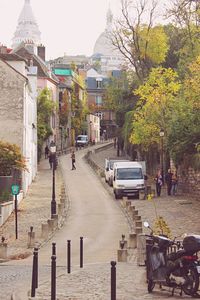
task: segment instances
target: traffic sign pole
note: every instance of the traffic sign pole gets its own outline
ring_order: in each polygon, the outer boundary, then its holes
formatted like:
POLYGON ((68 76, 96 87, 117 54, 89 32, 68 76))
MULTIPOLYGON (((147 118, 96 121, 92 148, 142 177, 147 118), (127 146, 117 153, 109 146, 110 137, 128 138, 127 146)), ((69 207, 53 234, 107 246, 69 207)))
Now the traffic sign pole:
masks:
POLYGON ((18 226, 17 211, 17 195, 15 195, 15 234, 17 240, 18 238, 18 226))
POLYGON ((15 197, 15 234, 17 240, 18 238, 18 226, 17 211, 17 196, 19 193, 19 185, 13 184, 11 187, 12 196, 13 194, 15 197))

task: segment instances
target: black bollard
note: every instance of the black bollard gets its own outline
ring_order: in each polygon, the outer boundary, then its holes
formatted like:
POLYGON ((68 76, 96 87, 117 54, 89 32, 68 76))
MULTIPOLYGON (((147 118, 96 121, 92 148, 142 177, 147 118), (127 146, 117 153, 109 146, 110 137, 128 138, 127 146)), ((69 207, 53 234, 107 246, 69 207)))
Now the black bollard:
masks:
POLYGON ((52 255, 51 258, 51 300, 56 300, 56 255, 52 255))
POLYGON ((111 261, 111 300, 116 300, 116 263, 115 261, 111 261))
POLYGON ((52 255, 56 255, 56 243, 54 241, 52 244, 52 255))
POLYGON ((31 297, 35 297, 35 289, 37 288, 38 284, 37 282, 38 278, 37 271, 38 273, 38 265, 37 267, 38 261, 38 249, 36 248, 34 248, 33 257, 32 275, 32 279, 31 292, 31 297))
POLYGON ((71 240, 68 240, 67 243, 67 272, 70 273, 71 273, 71 240))
POLYGON ((80 268, 83 268, 83 237, 80 237, 80 268))
POLYGON ((35 280, 36 284, 35 287, 38 288, 38 248, 34 248, 35 250, 35 280))

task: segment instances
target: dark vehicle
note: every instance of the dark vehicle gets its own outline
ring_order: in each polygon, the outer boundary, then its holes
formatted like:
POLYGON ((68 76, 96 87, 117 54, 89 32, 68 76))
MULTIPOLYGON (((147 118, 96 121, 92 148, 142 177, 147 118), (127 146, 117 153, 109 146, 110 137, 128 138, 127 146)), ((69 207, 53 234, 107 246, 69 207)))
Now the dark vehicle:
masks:
MULTIPOLYGON (((148 288, 148 292, 151 293, 157 283, 161 287, 162 285, 167 286, 172 288, 172 295, 174 294, 174 290, 178 287, 181 291, 180 293, 182 296, 182 291, 187 295, 194 297, 198 295, 197 293, 199 286, 199 282, 200 266, 196 252, 200 250, 200 235, 194 235, 188 236, 183 239, 182 248, 181 244, 164 236, 160 235, 154 235, 152 230, 151 235, 146 235, 147 239, 147 246, 146 265, 148 288), (170 247, 173 251, 169 252, 170 247), (175 246, 177 246, 177 251, 175 250, 175 246)), ((144 225, 146 228, 150 228, 148 222, 144 222, 144 225)))
POLYGON ((78 135, 76 139, 76 147, 83 147, 88 145, 88 136, 86 135, 78 135))

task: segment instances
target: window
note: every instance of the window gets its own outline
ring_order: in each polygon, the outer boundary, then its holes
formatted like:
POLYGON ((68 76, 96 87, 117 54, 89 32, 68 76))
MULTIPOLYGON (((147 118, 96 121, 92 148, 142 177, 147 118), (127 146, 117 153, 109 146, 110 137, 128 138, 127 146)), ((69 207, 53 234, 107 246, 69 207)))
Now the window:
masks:
POLYGON ((102 80, 98 79, 96 81, 96 87, 98 88, 102 88, 102 80))
POLYGON ((95 98, 96 103, 97 106, 101 106, 102 104, 102 96, 100 95, 96 95, 96 98, 95 96, 96 99, 95 98))
POLYGON ((98 112, 94 114, 100 118, 101 121, 104 117, 104 114, 102 112, 98 112))

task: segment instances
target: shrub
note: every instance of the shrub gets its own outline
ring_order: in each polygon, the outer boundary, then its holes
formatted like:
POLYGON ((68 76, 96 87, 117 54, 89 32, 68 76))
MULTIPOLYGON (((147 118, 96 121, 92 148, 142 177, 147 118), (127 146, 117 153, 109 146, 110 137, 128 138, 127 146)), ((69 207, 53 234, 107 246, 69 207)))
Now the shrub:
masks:
POLYGON ((19 146, 18 146, 15 144, 11 144, 7 142, 1 141, 0 142, 0 176, 10 176, 11 174, 13 169, 22 170, 27 170, 24 157, 22 155, 19 146))

